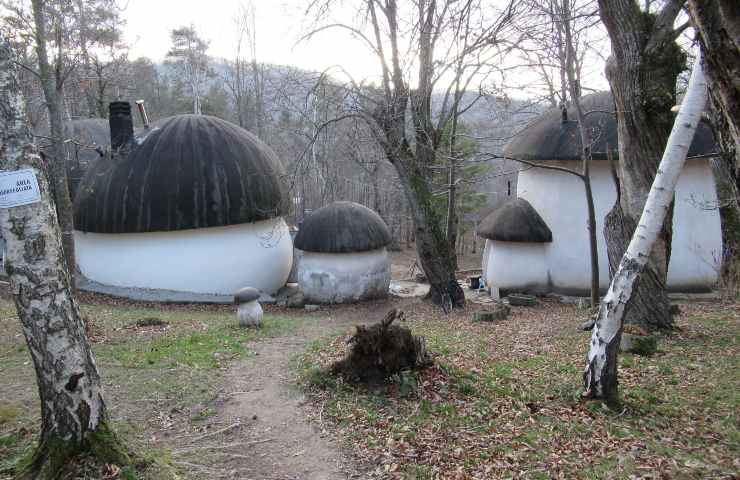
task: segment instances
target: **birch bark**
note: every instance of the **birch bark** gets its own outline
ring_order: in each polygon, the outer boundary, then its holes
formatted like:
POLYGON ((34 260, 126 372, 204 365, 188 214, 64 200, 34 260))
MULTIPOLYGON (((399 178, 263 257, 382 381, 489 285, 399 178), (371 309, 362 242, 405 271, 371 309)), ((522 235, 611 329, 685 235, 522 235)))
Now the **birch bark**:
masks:
MULTIPOLYGON (((36 50, 38 61, 40 79, 49 117, 50 132, 52 137, 52 147, 53 157, 49 170, 52 177, 54 202, 57 207, 58 219, 62 230, 63 246, 67 268, 74 273, 76 266, 73 231, 73 206, 68 184, 68 165, 64 142, 64 107, 63 48, 61 42, 57 40, 57 53, 55 62, 50 62, 48 54, 47 37, 49 33, 47 29, 48 18, 45 12, 46 2, 42 0, 32 0, 35 31, 36 50)), ((55 37, 60 37, 62 34, 59 22, 52 22, 55 37)), ((72 277, 72 287, 76 278, 72 277)))
POLYGON ((86 336, 78 307, 72 294, 70 275, 65 263, 58 220, 48 182, 43 172, 41 161, 26 123, 25 107, 17 80, 17 72, 10 45, 0 38, 0 170, 32 169, 37 179, 40 192, 40 201, 26 205, 0 209, 0 232, 5 242, 5 267, 9 277, 17 311, 36 372, 42 418, 41 439, 27 469, 19 474, 19 478, 56 478, 70 456, 85 451, 97 452, 117 462, 128 459, 108 428, 106 410, 100 377, 86 336))
POLYGON ((652 249, 661 231, 663 223, 671 208, 675 187, 707 99, 707 91, 701 59, 697 58, 693 68, 688 90, 672 130, 638 225, 611 283, 609 289, 600 306, 598 318, 592 332, 584 375, 585 397, 602 398, 608 403, 617 403, 617 357, 624 319, 630 299, 639 282, 640 276, 648 261, 652 249))

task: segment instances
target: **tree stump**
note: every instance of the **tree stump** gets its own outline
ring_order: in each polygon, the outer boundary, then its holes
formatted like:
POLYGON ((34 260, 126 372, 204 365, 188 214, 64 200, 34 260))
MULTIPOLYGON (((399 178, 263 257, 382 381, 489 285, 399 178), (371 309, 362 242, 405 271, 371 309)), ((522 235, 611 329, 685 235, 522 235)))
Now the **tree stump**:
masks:
POLYGON ((346 358, 334 363, 330 370, 332 374, 340 374, 348 380, 369 383, 382 381, 404 370, 422 368, 432 364, 432 359, 426 349, 424 337, 414 336, 408 328, 392 324, 394 320, 403 318, 403 311, 392 308, 381 322, 368 327, 362 325, 356 327, 356 332, 349 340, 350 349, 346 358))

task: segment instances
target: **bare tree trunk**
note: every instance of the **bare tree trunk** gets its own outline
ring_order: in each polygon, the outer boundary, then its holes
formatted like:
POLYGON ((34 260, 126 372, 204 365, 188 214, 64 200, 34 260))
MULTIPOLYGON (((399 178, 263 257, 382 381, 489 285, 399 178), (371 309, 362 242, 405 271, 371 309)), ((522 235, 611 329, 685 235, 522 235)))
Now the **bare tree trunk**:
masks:
MULTIPOLYGON (((462 56, 458 62, 454 93, 454 111, 452 115, 449 142, 449 172, 448 179, 449 189, 446 230, 449 247, 452 252, 456 252, 456 246, 457 242, 459 221, 456 208, 456 170, 457 166, 456 143, 459 113, 457 112, 463 92, 460 91, 461 63, 463 60, 462 56)), ((458 266, 457 255, 453 254, 452 259, 453 269, 457 270, 458 266)))
POLYGON ((404 189, 411 214, 414 221, 417 256, 430 284, 430 297, 434 303, 446 309, 462 306, 464 302, 464 294, 455 276, 455 270, 453 261, 454 251, 451 252, 440 219, 434 207, 432 194, 426 182, 422 168, 411 158, 399 159, 393 162, 396 167, 404 189))
POLYGON ((0 130, 3 148, 0 168, 7 171, 31 169, 37 180, 41 196, 40 201, 26 205, 0 209, 0 230, 6 246, 5 265, 10 281, 18 314, 37 375, 42 420, 41 437, 33 459, 18 478, 56 478, 71 456, 85 451, 102 456, 104 460, 121 464, 128 462, 128 457, 109 428, 101 382, 72 291, 70 274, 65 265, 57 215, 40 159, 25 121, 24 105, 16 79, 17 74, 9 45, 3 41, 0 47, 0 130))
POLYGON ((562 24, 565 35, 565 54, 566 59, 565 66, 570 94, 574 107, 579 127, 582 147, 581 155, 582 163, 581 179, 584 184, 588 213, 589 248, 591 273, 591 286, 590 290, 591 306, 595 307, 599 302, 599 272, 595 210, 591 185, 590 168, 592 158, 591 149, 592 140, 590 133, 585 126, 585 117, 580 104, 580 88, 579 81, 576 77, 576 61, 571 29, 570 0, 563 0, 562 7, 562 24))
POLYGON ((734 168, 737 174, 740 170, 740 159, 738 149, 740 149, 740 87, 737 82, 740 77, 740 19, 737 2, 733 0, 689 0, 688 4, 690 17, 697 33, 703 55, 712 103, 723 118, 721 131, 726 139, 722 139, 722 146, 729 151, 730 139, 734 140, 735 163, 734 168))
POLYGON ((256 58, 253 58, 252 63, 252 70, 255 93, 255 122, 256 134, 260 139, 265 140, 264 121, 264 66, 257 63, 256 58))
POLYGON ((688 5, 692 23, 697 32, 700 45, 703 56, 713 112, 712 123, 723 154, 712 162, 716 180, 723 231, 723 242, 726 252, 724 266, 728 267, 734 263, 740 262, 740 88, 737 81, 740 76, 740 16, 737 12, 737 3, 731 0, 689 0, 688 5))
POLYGON ((618 404, 617 357, 624 319, 632 304, 630 300, 641 280, 641 274, 647 264, 650 253, 660 234, 665 220, 671 209, 675 187, 706 102, 707 94, 701 63, 697 62, 694 68, 687 93, 671 133, 654 182, 641 215, 639 224, 600 307, 598 317, 592 332, 584 378, 585 397, 604 399, 609 404, 618 404))
MULTIPOLYGON (((456 210, 456 160, 452 148, 450 154, 448 181, 449 185, 446 230, 446 236, 450 251, 455 252, 458 239, 458 218, 456 210)), ((457 271, 457 256, 453 254, 452 259, 453 268, 457 271)))
MULTIPOLYGON (((723 149, 719 157, 712 159, 712 165, 719 203, 718 207, 722 224, 722 240, 725 252, 723 260, 723 273, 729 273, 733 264, 740 264, 740 189, 738 185, 738 178, 732 168, 733 163, 732 152, 723 149)), ((720 130, 716 127, 715 131, 720 130)))
MULTIPOLYGON (((675 80, 685 64, 685 55, 675 41, 674 20, 680 11, 681 1, 673 0, 666 2, 661 11, 655 14, 643 13, 635 0, 599 0, 600 15, 611 39, 612 54, 607 63, 606 72, 616 104, 619 144, 619 171, 621 183, 621 211, 612 212, 613 218, 628 225, 635 225, 642 212, 673 122, 670 110, 675 103, 675 80)), ((668 215, 654 247, 647 268, 650 272, 647 277, 655 278, 656 282, 642 281, 637 287, 639 293, 633 297, 625 321, 647 328, 672 328, 673 324, 666 287, 672 225, 672 215, 668 215)), ((621 258, 627 247, 627 242, 634 232, 626 231, 626 237, 616 237, 608 226, 605 230, 608 249, 616 253, 609 258, 621 258)), ((610 269, 615 272, 618 265, 610 264, 610 269)))
POLYGON ((58 45, 59 51, 55 69, 49 62, 47 45, 46 18, 44 11, 45 0, 32 0, 32 4, 36 31, 35 36, 41 82, 49 115, 50 128, 53 158, 50 164, 50 172, 53 185, 53 192, 62 234, 62 242, 66 266, 73 275, 71 279, 73 289, 75 284, 74 274, 76 268, 73 229, 73 209, 68 182, 66 155, 64 144, 63 97, 62 46, 58 45))

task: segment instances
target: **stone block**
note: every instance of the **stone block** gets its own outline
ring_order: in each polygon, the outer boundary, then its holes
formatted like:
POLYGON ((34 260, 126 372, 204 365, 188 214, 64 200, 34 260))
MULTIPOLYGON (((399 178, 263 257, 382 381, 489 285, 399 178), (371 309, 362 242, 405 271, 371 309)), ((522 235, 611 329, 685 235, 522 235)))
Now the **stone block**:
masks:
POLYGON ((529 295, 516 293, 514 294, 510 294, 506 297, 510 305, 517 306, 533 306, 538 303, 536 297, 529 295))
POLYGON ((623 332, 620 343, 620 350, 622 351, 644 356, 649 356, 653 354, 657 351, 657 338, 652 335, 637 335, 623 332))
POLYGON ((506 305, 502 304, 494 304, 490 309, 482 311, 475 312, 473 315, 473 322, 492 322, 506 319, 510 313, 510 307, 506 305))

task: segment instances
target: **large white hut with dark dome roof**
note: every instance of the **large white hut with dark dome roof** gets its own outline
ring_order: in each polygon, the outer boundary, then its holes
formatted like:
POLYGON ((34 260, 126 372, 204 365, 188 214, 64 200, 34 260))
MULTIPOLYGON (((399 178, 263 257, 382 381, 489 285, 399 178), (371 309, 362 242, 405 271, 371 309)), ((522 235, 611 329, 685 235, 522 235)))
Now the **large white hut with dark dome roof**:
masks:
MULTIPOLYGON (((489 288, 513 291, 555 292, 566 294, 588 294, 590 286, 590 263, 586 203, 583 182, 576 176, 553 170, 527 167, 518 174, 516 202, 526 201, 529 208, 507 203, 483 222, 477 233, 487 239, 484 257, 484 276, 489 288), (551 232, 551 238, 544 242, 539 227, 533 230, 535 214, 551 232)), ((676 187, 671 253, 668 271, 668 289, 676 291, 705 291, 712 288, 717 281, 722 252, 721 227, 714 179, 709 158, 716 149, 711 131, 707 124, 701 123, 698 129, 676 187)), ((591 180, 596 213, 600 287, 605 290, 609 284, 609 267, 604 232, 604 218, 617 201, 616 189, 607 157, 608 149, 618 161, 618 130, 611 93, 605 92, 582 97, 582 107, 587 113, 585 121, 593 139, 592 150, 591 180)), ((574 113, 553 109, 541 115, 508 144, 504 151, 506 157, 559 166, 580 170, 581 139, 574 113)))
POLYGON ((111 105, 124 111, 111 117, 113 151, 124 153, 101 160, 88 171, 79 188, 75 204, 75 237, 78 267, 83 277, 81 285, 94 290, 131 297, 175 301, 181 300, 230 301, 231 296, 242 287, 253 287, 265 294, 273 294, 284 285, 292 265, 292 244, 283 215, 287 213, 287 195, 282 164, 270 148, 244 129, 217 118, 199 115, 179 115, 159 122, 139 140, 133 139, 130 123, 130 106, 111 105))

